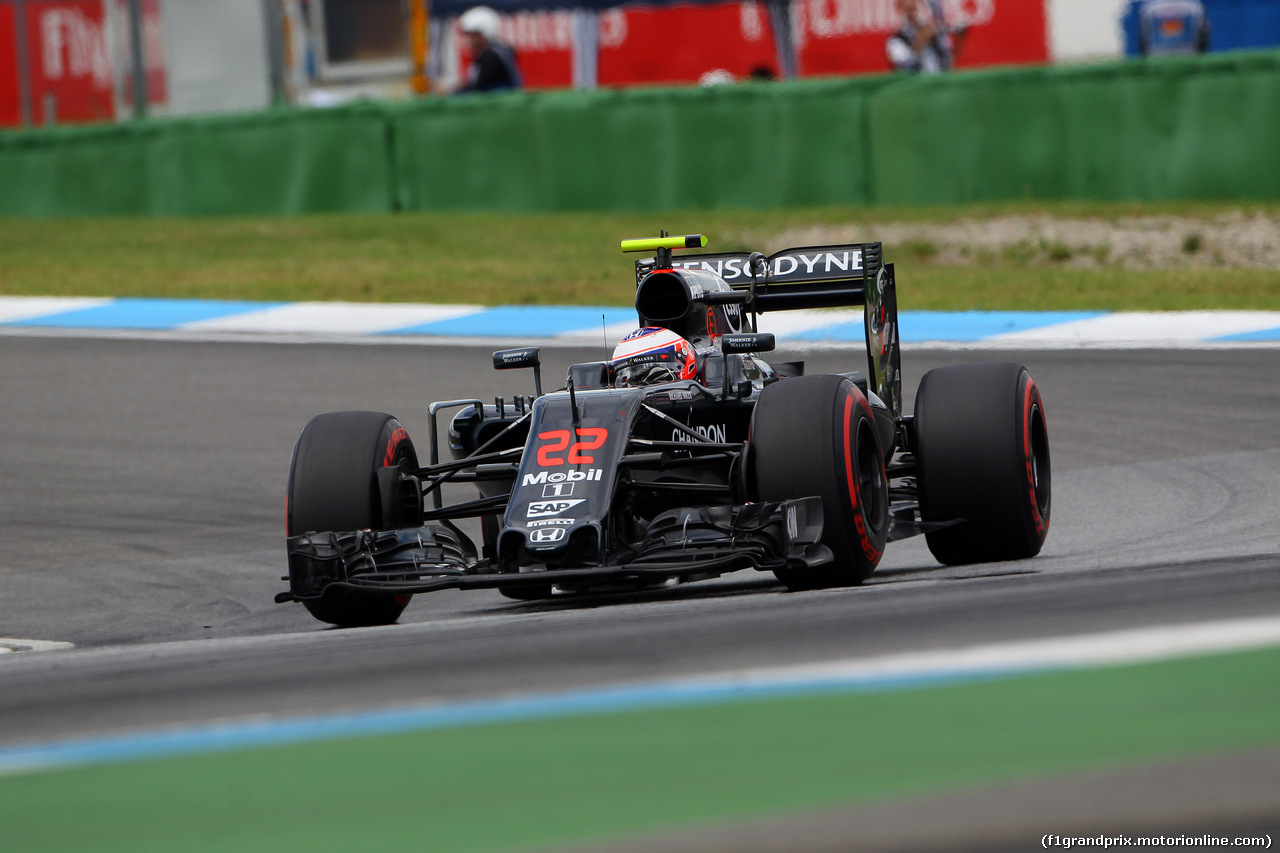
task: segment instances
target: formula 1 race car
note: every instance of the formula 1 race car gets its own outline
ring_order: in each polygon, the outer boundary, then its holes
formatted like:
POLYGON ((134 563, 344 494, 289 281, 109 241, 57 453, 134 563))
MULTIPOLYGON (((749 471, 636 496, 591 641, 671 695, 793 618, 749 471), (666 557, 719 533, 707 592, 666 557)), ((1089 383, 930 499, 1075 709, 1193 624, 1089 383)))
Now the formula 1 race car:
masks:
POLYGON ((883 264, 880 243, 843 244, 758 253, 672 255, 707 245, 701 235, 670 237, 623 241, 622 250, 654 254, 636 263, 638 328, 607 361, 572 365, 563 389, 542 394, 539 349, 530 346, 493 353, 495 369, 531 368, 536 394, 507 401, 456 400, 430 404, 429 464, 423 465, 405 428, 390 414, 356 411, 319 414, 303 428, 293 451, 287 491, 288 590, 275 600, 300 602, 319 620, 341 626, 382 625, 396 621, 413 594, 449 588, 495 588, 509 598, 526 601, 587 592, 650 589, 746 569, 771 572, 790 590, 856 585, 873 573, 888 542, 923 533, 933 556, 948 565, 1033 557, 1043 545, 1050 519, 1050 460, 1045 415, 1037 385, 1021 364, 983 363, 938 367, 922 377, 912 417, 901 414, 900 352, 893 264, 883 264), (774 349, 774 335, 757 330, 759 315, 778 311, 863 305, 868 372, 805 376, 802 362, 769 364, 759 355, 774 349), (453 409, 447 440, 451 459, 441 460, 438 416, 453 409), (442 492, 467 483, 467 499, 446 503, 442 492), (478 545, 457 524, 479 522, 478 545))

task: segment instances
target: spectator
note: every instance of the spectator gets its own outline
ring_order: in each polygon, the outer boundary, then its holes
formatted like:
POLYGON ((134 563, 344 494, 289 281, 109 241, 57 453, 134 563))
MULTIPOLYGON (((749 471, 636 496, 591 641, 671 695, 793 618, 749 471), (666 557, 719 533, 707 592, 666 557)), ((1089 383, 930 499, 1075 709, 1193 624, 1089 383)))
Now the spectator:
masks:
POLYGON ((513 49, 500 40, 500 20, 498 14, 489 7, 479 6, 470 9, 459 18, 459 26, 472 57, 466 83, 458 89, 456 93, 489 92, 522 88, 522 81, 517 65, 513 49))
POLYGON ((1198 0, 1143 0, 1139 9, 1139 32, 1140 50, 1143 55, 1168 55, 1202 53, 1208 51, 1210 34, 1208 20, 1202 3, 1198 0))
POLYGON ((934 73, 953 68, 955 58, 962 46, 967 32, 967 26, 953 28, 947 27, 939 0, 895 0, 902 26, 886 41, 886 54, 894 70, 903 72, 934 73))
POLYGON ((732 84, 736 82, 734 75, 730 72, 721 68, 717 68, 702 74, 698 82, 699 86, 708 87, 712 86, 732 84))

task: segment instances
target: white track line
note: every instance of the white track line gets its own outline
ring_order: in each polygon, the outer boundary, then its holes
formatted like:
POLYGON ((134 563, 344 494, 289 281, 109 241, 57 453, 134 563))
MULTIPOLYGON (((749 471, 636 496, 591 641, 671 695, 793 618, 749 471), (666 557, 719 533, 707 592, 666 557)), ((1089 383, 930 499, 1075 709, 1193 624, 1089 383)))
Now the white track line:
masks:
POLYGON ((381 304, 337 302, 305 302, 278 306, 267 309, 183 324, 181 329, 207 332, 306 333, 318 335, 335 334, 345 335, 374 334, 467 316, 487 310, 482 306, 463 305, 381 304))
POLYGON ((1050 342, 1072 344, 1087 343, 1093 345, 1109 343, 1179 343, 1208 341, 1219 338, 1280 328, 1280 312, 1248 311, 1188 311, 1184 312, 1119 312, 1104 316, 995 335, 988 338, 984 342, 1038 344, 1050 342))
POLYGON ((907 678, 937 675, 1051 670, 1097 666, 1114 666, 1280 645, 1280 617, 1256 618, 1130 629, 1074 636, 978 645, 964 648, 902 654, 778 668, 749 669, 725 677, 743 684, 793 682, 840 684, 873 677, 907 678))
POLYGON ((106 305, 115 301, 110 298, 28 297, 0 296, 0 323, 9 323, 106 305))
POLYGON ((74 648, 74 644, 69 642, 52 641, 6 638, 0 638, 0 654, 34 651, 64 650, 74 648))

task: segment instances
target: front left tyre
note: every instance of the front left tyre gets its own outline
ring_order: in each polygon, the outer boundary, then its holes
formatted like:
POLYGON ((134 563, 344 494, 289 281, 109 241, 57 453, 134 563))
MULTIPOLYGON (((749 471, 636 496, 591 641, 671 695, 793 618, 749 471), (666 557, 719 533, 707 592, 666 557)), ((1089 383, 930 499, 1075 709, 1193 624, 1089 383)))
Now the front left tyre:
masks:
MULTIPOLYGON (((417 469, 418 461, 413 444, 405 428, 390 414, 365 411, 346 411, 317 415, 305 426, 295 445, 291 462, 287 495, 286 536, 317 532, 383 529, 382 507, 377 480, 379 468, 396 465, 408 470, 417 469)), ((412 596, 329 586, 319 599, 302 600, 305 607, 318 620, 341 627, 384 625, 396 622, 412 596)))

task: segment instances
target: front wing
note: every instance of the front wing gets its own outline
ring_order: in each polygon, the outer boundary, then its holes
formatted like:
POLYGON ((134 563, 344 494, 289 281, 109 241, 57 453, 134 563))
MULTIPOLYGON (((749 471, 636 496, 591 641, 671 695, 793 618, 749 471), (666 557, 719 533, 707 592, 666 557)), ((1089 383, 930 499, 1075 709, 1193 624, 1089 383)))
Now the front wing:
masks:
POLYGON ((661 513, 648 524, 643 540, 631 548, 620 548, 598 565, 568 568, 529 565, 514 573, 500 571, 492 562, 471 557, 463 540, 447 527, 433 525, 389 531, 365 530, 303 534, 287 539, 290 590, 275 596, 278 602, 318 599, 330 587, 408 594, 455 588, 466 589, 552 585, 573 588, 677 578, 683 580, 708 578, 739 570, 796 570, 828 564, 834 556, 822 543, 823 513, 820 498, 810 497, 788 501, 687 507, 661 513))

